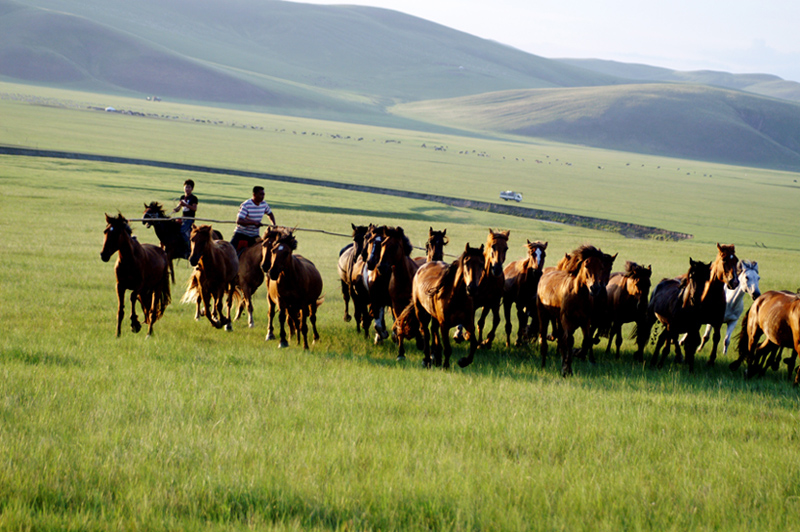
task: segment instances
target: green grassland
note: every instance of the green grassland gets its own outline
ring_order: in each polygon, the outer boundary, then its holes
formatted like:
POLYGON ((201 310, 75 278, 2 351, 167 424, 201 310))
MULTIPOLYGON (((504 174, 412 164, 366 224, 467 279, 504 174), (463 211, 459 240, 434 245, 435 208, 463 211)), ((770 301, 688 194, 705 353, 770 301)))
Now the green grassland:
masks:
MULTIPOLYGON (((185 261, 178 261, 172 302, 149 340, 128 331, 114 338, 115 299, 113 265, 99 260, 105 211, 138 218, 146 201, 171 202, 188 176, 196 180, 202 217, 230 221, 254 184, 264 183, 279 224, 346 233, 352 223, 400 224, 419 246, 430 227, 448 229, 450 255, 485 239, 488 227, 511 229, 509 260, 522 257, 525 238, 548 240, 548 265, 581 243, 590 242, 624 259, 653 265, 655 279, 685 272, 689 258, 712 260, 716 241, 736 244, 739 257, 759 260, 762 290, 797 288, 796 174, 634 155, 518 139, 448 136, 167 104, 150 118, 86 110, 87 105, 149 110, 150 102, 2 85, 0 144, 146 158, 391 187, 490 201, 506 187, 524 192, 527 205, 664 227, 696 235, 683 243, 624 239, 618 235, 422 202, 319 187, 107 163, 0 156, 0 324, 0 528, 42 530, 175 529, 376 530, 797 530, 800 501, 799 400, 784 371, 751 382, 727 370, 725 357, 713 368, 706 368, 707 347, 693 376, 677 365, 656 372, 632 363, 632 343, 626 340, 620 362, 601 355, 597 366, 578 362, 574 378, 562 379, 553 356, 543 369, 533 348, 505 348, 499 341, 466 369, 424 371, 413 347, 406 363, 397 363, 393 344, 374 346, 343 321, 335 263, 346 238, 298 230, 299 252, 314 261, 323 275, 326 300, 319 312, 320 341, 308 352, 264 341, 266 306, 259 291, 254 330, 237 321, 229 334, 193 320, 193 308, 177 303, 190 272, 185 261)), ((142 242, 156 243, 154 232, 135 221, 134 232, 142 242)), ((233 226, 219 224, 226 237, 233 226)))

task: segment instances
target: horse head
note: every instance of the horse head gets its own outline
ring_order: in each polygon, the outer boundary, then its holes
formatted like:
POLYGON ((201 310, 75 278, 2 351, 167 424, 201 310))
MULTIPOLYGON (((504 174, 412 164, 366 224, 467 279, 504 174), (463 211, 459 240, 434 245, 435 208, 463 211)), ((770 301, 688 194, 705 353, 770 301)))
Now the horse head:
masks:
POLYGON ((651 286, 652 268, 649 266, 645 267, 631 261, 626 261, 624 276, 627 282, 627 291, 642 307, 646 308, 648 298, 651 286))
POLYGON ((739 285, 739 281, 737 273, 737 268, 739 261, 735 254, 735 245, 721 245, 717 243, 718 254, 711 266, 711 279, 722 281, 731 290, 736 289, 739 285))
POLYGON ((272 247, 279 237, 284 234, 282 229, 274 227, 269 227, 265 232, 260 243, 262 250, 262 257, 260 265, 263 272, 268 273, 272 263, 272 247))
POLYGON ((484 271, 484 257, 485 253, 483 244, 478 248, 473 248, 467 243, 464 251, 458 260, 458 272, 457 276, 462 279, 466 287, 466 293, 471 297, 477 293, 479 283, 484 271))
POLYGON ((435 231, 429 226, 429 236, 426 245, 426 256, 428 261, 440 261, 444 259, 443 247, 450 242, 446 234, 446 229, 442 231, 435 231))
POLYGON ((413 248, 410 241, 401 227, 392 228, 387 226, 384 231, 384 238, 381 246, 379 259, 376 266, 381 275, 391 275, 393 266, 399 265, 403 263, 405 257, 409 256, 413 248))
POLYGON ((279 276, 285 271, 291 260, 293 251, 297 249, 297 241, 292 232, 290 231, 279 236, 274 242, 271 249, 271 264, 267 273, 272 281, 278 280, 279 276))
POLYGON ((485 251, 485 270, 495 277, 503 277, 503 264, 505 260, 508 247, 508 240, 510 231, 494 231, 490 228, 485 251))
POLYGON ((741 286, 743 286, 746 293, 750 294, 753 300, 757 299, 761 295, 759 285, 760 276, 758 270, 758 265, 756 261, 741 260, 737 266, 738 274, 738 278, 741 286))
POLYGON ((528 257, 528 267, 533 270, 539 272, 543 271, 546 254, 547 242, 537 241, 533 242, 527 240, 526 248, 528 257))
POLYGON ((205 251, 208 244, 212 239, 212 227, 209 225, 204 225, 197 227, 193 227, 190 238, 190 252, 189 261, 192 266, 197 266, 205 251))
POLYGON ((351 223, 352 231, 353 229, 352 235, 354 250, 354 257, 361 255, 364 248, 364 238, 369 230, 369 226, 357 226, 351 223))
POLYGON ((132 230, 127 220, 120 214, 116 217, 112 217, 105 213, 107 226, 104 231, 104 241, 100 255, 102 262, 108 262, 113 254, 120 250, 120 240, 126 235, 132 235, 132 230))
POLYGON ((364 252, 366 256, 365 260, 369 271, 374 270, 380 257, 381 248, 384 238, 384 234, 386 226, 382 226, 378 227, 371 225, 369 230, 365 238, 365 248, 364 252))
POLYGON ((704 293, 704 289, 711 276, 711 264, 698 261, 694 261, 690 256, 690 267, 682 284, 683 295, 682 298, 682 307, 692 306, 697 307, 700 303, 704 293))
POLYGON ((161 204, 155 201, 153 201, 149 204, 144 204, 145 209, 142 218, 142 224, 149 228, 152 224, 151 220, 155 219, 166 218, 167 216, 163 210, 163 208, 161 204))

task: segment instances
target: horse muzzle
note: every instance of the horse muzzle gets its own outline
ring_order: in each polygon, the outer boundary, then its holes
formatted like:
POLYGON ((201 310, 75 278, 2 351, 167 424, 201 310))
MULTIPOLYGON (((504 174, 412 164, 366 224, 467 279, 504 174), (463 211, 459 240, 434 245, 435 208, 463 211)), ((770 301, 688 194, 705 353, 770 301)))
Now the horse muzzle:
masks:
POLYGON ((109 262, 111 255, 106 255, 102 253, 100 253, 100 257, 103 262, 109 262))
POLYGON ((189 258, 189 262, 191 266, 196 267, 199 262, 199 257, 191 256, 189 258))
POLYGON ((495 263, 491 265, 490 269, 490 273, 495 277, 503 277, 504 273, 503 271, 503 267, 501 263, 495 263))
POLYGON ((471 282, 473 283, 469 283, 466 287, 466 292, 468 296, 473 297, 478 293, 478 283, 476 282, 471 282))
POLYGON ((739 277, 734 277, 728 282, 726 286, 730 289, 733 290, 735 289, 739 286, 740 282, 738 278, 739 277))

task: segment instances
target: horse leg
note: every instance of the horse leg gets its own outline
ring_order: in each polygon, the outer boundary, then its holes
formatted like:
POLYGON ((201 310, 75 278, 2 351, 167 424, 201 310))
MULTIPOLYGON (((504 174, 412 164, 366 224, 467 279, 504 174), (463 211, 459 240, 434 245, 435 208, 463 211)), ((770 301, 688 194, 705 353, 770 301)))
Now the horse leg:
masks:
POLYGON ((309 345, 307 339, 308 328, 307 319, 307 314, 303 311, 299 311, 298 315, 300 330, 297 334, 298 346, 300 341, 300 335, 302 332, 303 346, 303 350, 309 350, 309 345))
POLYGON ((596 360, 593 353, 594 338, 594 332, 592 328, 588 325, 583 327, 582 328, 583 338, 582 343, 581 350, 588 359, 591 364, 596 364, 596 360))
POLYGON ((506 347, 511 347, 511 339, 512 325, 510 320, 511 312, 511 306, 512 302, 508 299, 504 298, 503 302, 503 306, 505 321, 506 347))
POLYGON ((650 368, 657 367, 661 369, 664 365, 667 355, 669 352, 668 332, 666 328, 659 334, 656 344, 653 355, 650 362, 650 368), (663 355, 661 352, 663 346, 664 350, 663 355))
MULTIPOLYGON (((620 360, 620 354, 621 346, 623 342, 622 331, 622 323, 615 323, 612 329, 611 336, 616 339, 615 346, 616 348, 615 359, 620 360)), ((610 344, 611 339, 609 339, 610 344)))
MULTIPOLYGON (((515 346, 524 346, 526 339, 534 340, 529 336, 528 325, 528 314, 525 308, 521 304, 517 304, 517 311, 516 313, 518 325, 518 331, 515 346)), ((510 320, 506 318, 508 322, 506 326, 509 330, 511 327, 510 320)), ((531 325, 533 325, 533 320, 531 320, 531 325)))
POLYGON ((385 311, 386 307, 381 306, 375 317, 374 324, 375 333, 374 342, 375 345, 378 345, 385 339, 389 336, 385 326, 385 311))
POLYGON ((549 320, 545 317, 543 320, 540 312, 539 323, 540 345, 541 367, 544 368, 546 367, 546 361, 548 348, 547 341, 547 337, 549 320))
POLYGON ((707 366, 713 366, 715 363, 717 352, 718 345, 721 338, 721 322, 713 326, 713 333, 712 348, 711 353, 707 362, 707 366))
POLYGON ((287 316, 287 312, 286 308, 281 308, 278 313, 279 319, 279 325, 280 335, 279 348, 285 348, 289 346, 286 335, 285 327, 287 316))
POLYGON ((572 362, 574 341, 574 337, 573 335, 566 326, 562 326, 563 329, 562 334, 559 338, 559 350, 561 353, 562 361, 561 376, 565 377, 573 375, 572 368, 572 362))
POLYGON ((121 324, 124 317, 125 297, 125 289, 118 282, 116 288, 117 292, 118 304, 117 316, 116 333, 116 337, 120 337, 121 333, 121 324))
POLYGON ((309 320, 311 323, 313 335, 313 343, 315 344, 320 338, 316 325, 316 321, 317 305, 316 301, 309 305, 309 320))
POLYGON ((423 339, 423 366, 427 368, 431 368, 431 353, 429 325, 431 318, 421 306, 415 304, 415 312, 416 312, 419 324, 419 331, 423 339))
POLYGON ((132 289, 130 298, 131 306, 131 315, 130 319, 131 323, 131 328, 132 332, 137 333, 141 330, 141 324, 138 319, 136 312, 136 303, 138 299, 138 292, 132 289))
MULTIPOLYGON (((221 324, 214 318, 212 310, 213 308, 211 302, 211 292, 203 289, 203 294, 202 296, 204 312, 207 318, 214 328, 221 328, 221 324)), ((217 298, 215 298, 214 304, 215 306, 217 302, 217 298)))
POLYGON ((150 338, 152 336, 154 323, 156 321, 158 300, 158 295, 156 290, 153 290, 149 298, 149 309, 144 309, 145 315, 145 321, 148 325, 148 330, 146 338, 150 338))
POLYGON ((341 285, 341 288, 345 306, 343 318, 345 322, 349 322, 352 318, 349 312, 350 292, 348 284, 344 281, 340 281, 341 285))
POLYGON ((483 346, 488 349, 491 348, 493 341, 495 337, 496 331, 499 326, 500 322, 500 303, 501 302, 497 301, 496 305, 491 309, 493 318, 492 327, 487 336, 485 342, 484 340, 483 346))
POLYGON ((699 345, 697 351, 701 351, 708 341, 710 337, 713 328, 711 324, 707 324, 703 334, 699 345))

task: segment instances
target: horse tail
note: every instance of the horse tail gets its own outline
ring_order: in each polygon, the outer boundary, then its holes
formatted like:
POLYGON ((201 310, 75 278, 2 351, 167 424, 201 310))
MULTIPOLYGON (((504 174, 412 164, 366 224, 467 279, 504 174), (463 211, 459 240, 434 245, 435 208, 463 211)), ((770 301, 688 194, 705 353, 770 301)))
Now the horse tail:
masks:
POLYGON ((201 290, 200 285, 198 271, 194 270, 187 283, 187 288, 180 302, 183 304, 187 304, 196 303, 199 299, 201 290))
MULTIPOLYGON (((160 319, 166 308, 171 302, 170 273, 171 268, 167 267, 164 271, 163 274, 156 287, 153 296, 153 306, 152 310, 155 314, 154 321, 160 319)), ((171 266, 171 261, 167 263, 171 266)))
POLYGON ((738 360, 731 365, 736 367, 749 356, 749 346, 750 342, 748 326, 749 318, 749 314, 753 307, 752 305, 742 316, 740 323, 741 324, 740 331, 736 339, 739 356, 738 360))
POLYGON ((318 297, 315 303, 317 308, 319 308, 324 302, 325 298, 324 294, 318 297))
POLYGON ((398 339, 414 338, 419 332, 419 322, 417 318, 415 307, 412 300, 405 308, 394 323, 393 328, 394 332, 398 339))

